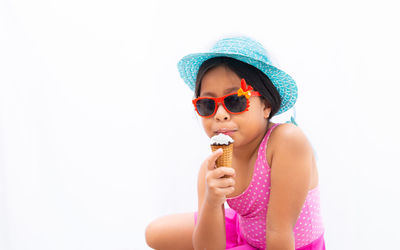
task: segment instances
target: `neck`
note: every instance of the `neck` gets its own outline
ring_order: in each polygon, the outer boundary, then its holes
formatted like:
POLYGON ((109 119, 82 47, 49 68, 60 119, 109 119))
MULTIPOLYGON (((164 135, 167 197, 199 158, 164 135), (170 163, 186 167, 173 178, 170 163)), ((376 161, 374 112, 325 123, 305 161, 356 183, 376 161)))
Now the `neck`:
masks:
POLYGON ((234 148, 233 152, 233 161, 240 163, 250 164, 248 163, 251 162, 254 157, 257 158, 257 155, 259 147, 263 139, 267 132, 274 124, 269 122, 267 125, 267 129, 257 137, 255 138, 248 144, 239 148, 234 148))

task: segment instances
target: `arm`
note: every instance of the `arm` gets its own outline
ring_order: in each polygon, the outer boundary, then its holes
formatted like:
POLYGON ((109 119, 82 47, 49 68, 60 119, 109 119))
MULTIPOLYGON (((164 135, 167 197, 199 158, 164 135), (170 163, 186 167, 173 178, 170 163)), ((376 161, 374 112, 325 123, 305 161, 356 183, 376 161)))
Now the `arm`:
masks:
POLYGON ((206 165, 203 165, 200 169, 198 176, 198 214, 197 223, 194 230, 192 238, 193 245, 194 249, 219 249, 225 249, 226 245, 225 232, 225 222, 224 205, 215 207, 204 201, 205 187, 205 181, 206 165))
POLYGON ((295 250, 293 230, 304 203, 307 196, 310 185, 312 164, 312 148, 306 137, 301 130, 296 125, 289 124, 276 128, 276 143, 274 149, 271 165, 271 186, 270 197, 267 215, 266 244, 268 250, 295 250))

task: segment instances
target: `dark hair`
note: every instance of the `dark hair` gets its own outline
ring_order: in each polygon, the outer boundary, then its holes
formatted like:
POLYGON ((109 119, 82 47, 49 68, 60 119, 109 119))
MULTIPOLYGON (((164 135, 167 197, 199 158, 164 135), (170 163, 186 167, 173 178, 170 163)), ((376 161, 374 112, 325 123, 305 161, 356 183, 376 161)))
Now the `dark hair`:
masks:
POLYGON ((235 73, 241 78, 244 78, 248 84, 252 86, 254 90, 258 91, 261 95, 264 100, 267 100, 271 107, 271 112, 268 118, 268 120, 272 118, 278 111, 281 105, 282 101, 278 91, 266 74, 265 74, 257 68, 251 65, 235 59, 228 57, 214 57, 203 62, 200 67, 196 78, 195 89, 194 93, 196 98, 200 96, 201 82, 203 77, 207 71, 218 66, 222 65, 227 67, 235 73))

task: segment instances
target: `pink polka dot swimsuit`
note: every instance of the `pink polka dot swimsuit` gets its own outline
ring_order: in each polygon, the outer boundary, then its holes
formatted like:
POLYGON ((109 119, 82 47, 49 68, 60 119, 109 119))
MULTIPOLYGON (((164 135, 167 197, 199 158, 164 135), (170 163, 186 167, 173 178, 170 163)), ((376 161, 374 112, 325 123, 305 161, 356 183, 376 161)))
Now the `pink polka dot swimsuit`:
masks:
MULTIPOLYGON (((241 194, 235 197, 227 198, 227 202, 230 208, 237 212, 240 231, 240 235, 252 246, 259 249, 266 249, 266 217, 268 208, 270 185, 270 176, 271 170, 266 158, 266 150, 269 137, 273 129, 280 124, 276 124, 270 128, 260 145, 258 152, 258 156, 255 164, 252 179, 246 190, 241 194)), ((322 218, 320 212, 319 195, 319 186, 308 192, 306 199, 294 228, 295 249, 300 249, 311 244, 322 236, 324 229, 322 218)))

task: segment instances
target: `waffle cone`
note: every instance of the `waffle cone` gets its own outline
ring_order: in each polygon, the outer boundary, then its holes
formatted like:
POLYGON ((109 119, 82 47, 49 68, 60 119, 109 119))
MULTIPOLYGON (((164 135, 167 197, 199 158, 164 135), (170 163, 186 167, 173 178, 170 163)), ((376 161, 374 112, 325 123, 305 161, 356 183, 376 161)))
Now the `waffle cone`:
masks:
POLYGON ((226 167, 232 167, 232 159, 233 147, 233 143, 228 144, 230 145, 211 145, 211 148, 213 152, 221 148, 223 149, 223 153, 216 161, 216 166, 219 167, 223 166, 226 167))

